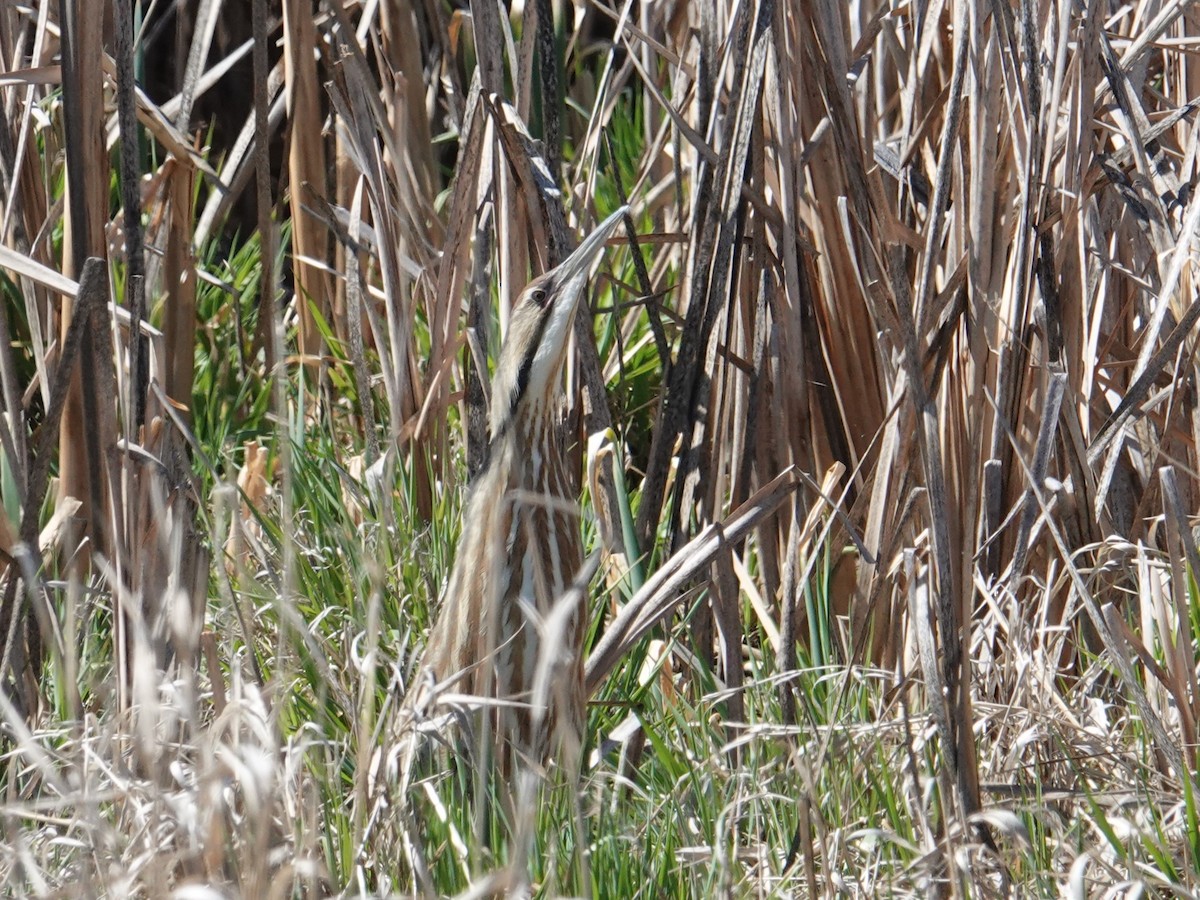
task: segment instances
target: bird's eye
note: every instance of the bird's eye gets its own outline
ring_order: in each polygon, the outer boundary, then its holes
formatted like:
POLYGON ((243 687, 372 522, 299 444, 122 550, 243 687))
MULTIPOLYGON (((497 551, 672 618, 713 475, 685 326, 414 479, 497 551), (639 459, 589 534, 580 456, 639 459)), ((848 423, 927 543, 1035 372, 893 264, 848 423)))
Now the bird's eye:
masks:
POLYGON ((534 288, 529 294, 531 301, 539 307, 545 307, 547 300, 547 291, 542 288, 534 288))

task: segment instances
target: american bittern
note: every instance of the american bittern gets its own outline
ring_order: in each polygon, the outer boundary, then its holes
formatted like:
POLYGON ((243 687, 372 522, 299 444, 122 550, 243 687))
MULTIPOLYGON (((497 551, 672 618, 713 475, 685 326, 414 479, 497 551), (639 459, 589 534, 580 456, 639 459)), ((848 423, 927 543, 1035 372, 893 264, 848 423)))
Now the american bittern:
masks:
POLYGON ((441 610, 406 705, 410 712, 429 712, 432 698, 446 689, 480 698, 495 711, 485 721, 494 731, 502 768, 508 768, 514 750, 539 765, 567 740, 576 748, 583 729, 585 704, 582 645, 586 629, 586 591, 570 589, 582 565, 577 499, 568 470, 559 418, 562 374, 576 312, 591 268, 624 212, 623 207, 600 224, 561 265, 530 282, 513 308, 490 392, 490 455, 469 496, 459 545, 441 610))

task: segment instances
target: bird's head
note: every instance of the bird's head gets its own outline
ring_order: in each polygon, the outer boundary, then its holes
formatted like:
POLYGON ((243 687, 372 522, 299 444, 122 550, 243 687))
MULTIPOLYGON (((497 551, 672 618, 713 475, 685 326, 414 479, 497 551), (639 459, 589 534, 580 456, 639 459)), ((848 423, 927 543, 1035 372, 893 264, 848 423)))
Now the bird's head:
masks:
POLYGON ((575 315, 592 267, 600 255, 606 241, 629 208, 623 206, 597 226, 568 258, 554 269, 534 279, 521 294, 510 315, 507 331, 493 380, 490 415, 491 435, 498 436, 509 426, 523 407, 548 405, 558 387, 575 315))

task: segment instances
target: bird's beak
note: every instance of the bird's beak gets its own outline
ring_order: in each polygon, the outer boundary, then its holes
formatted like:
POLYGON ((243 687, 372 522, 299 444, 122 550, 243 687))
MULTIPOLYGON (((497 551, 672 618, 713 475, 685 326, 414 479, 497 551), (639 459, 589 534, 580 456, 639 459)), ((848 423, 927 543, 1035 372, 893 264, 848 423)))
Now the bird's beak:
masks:
POLYGON ((573 253, 559 266, 555 281, 563 287, 563 296, 582 295, 582 287, 594 263, 598 259, 607 239, 614 231, 629 210, 627 205, 619 208, 598 225, 579 245, 573 253))

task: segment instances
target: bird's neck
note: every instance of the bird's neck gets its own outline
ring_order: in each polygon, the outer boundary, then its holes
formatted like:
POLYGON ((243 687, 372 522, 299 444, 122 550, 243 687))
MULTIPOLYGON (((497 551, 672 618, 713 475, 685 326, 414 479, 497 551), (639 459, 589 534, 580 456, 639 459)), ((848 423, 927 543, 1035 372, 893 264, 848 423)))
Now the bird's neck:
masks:
POLYGON ((498 446, 492 446, 492 453, 506 456, 508 464, 501 467, 509 473, 509 490, 527 490, 550 494, 556 497, 577 499, 566 474, 563 456, 559 410, 555 408, 548 410, 528 410, 533 414, 518 416, 505 431, 498 446))

